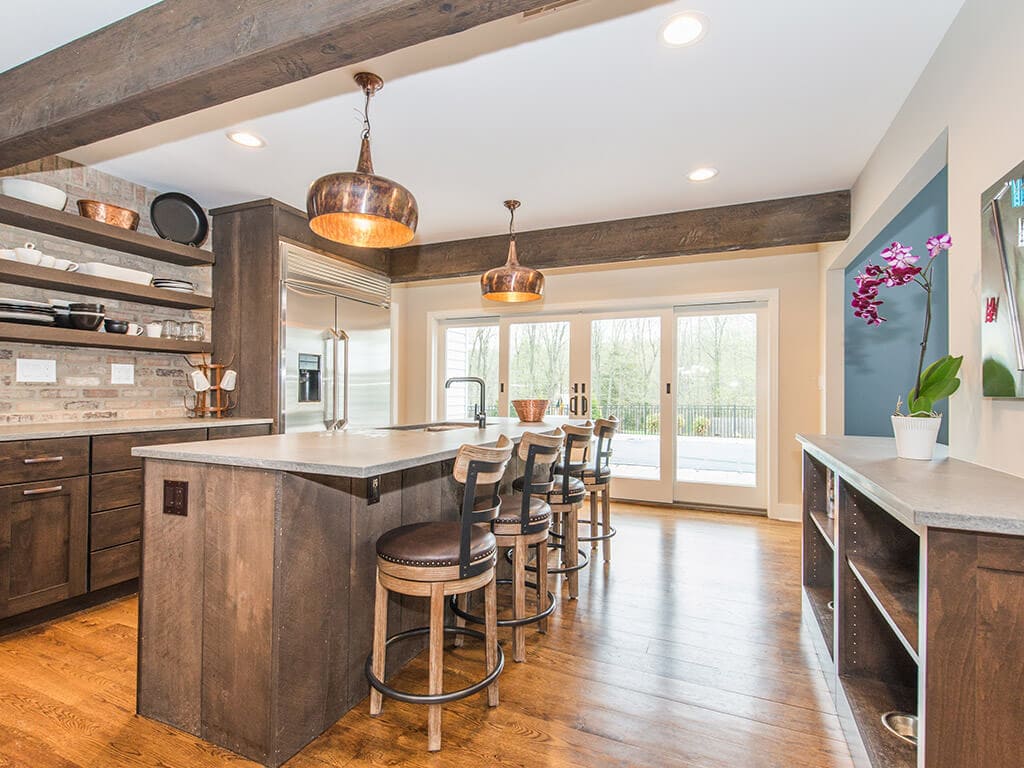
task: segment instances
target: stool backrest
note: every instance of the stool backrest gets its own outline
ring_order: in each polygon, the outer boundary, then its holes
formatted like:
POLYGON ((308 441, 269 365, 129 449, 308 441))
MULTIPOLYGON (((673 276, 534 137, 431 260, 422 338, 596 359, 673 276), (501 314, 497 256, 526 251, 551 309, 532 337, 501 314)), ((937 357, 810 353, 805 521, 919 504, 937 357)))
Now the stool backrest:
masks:
POLYGON ((563 485, 562 492, 563 501, 568 499, 571 478, 580 474, 586 466, 590 456, 592 433, 592 423, 588 420, 582 427, 566 424, 559 427, 565 436, 565 442, 562 481, 563 485))
POLYGON ((597 445, 594 455, 594 469, 596 477, 610 473, 610 458, 612 454, 611 441, 617 430, 618 418, 612 415, 606 418, 599 419, 595 422, 593 433, 597 438, 597 445))
POLYGON ((518 450, 518 457, 525 462, 523 477, 522 501, 520 513, 520 527, 522 533, 531 533, 533 528, 530 524, 530 507, 533 494, 546 494, 553 489, 553 467, 560 455, 563 441, 561 432, 555 430, 547 433, 527 432, 523 434, 518 450))
POLYGON ((494 447, 484 447, 465 444, 460 447, 454 463, 453 476, 456 481, 464 485, 460 537, 460 578, 469 578, 490 568, 490 562, 480 563, 475 567, 471 567, 471 537, 473 524, 488 523, 497 517, 500 509, 499 485, 514 450, 513 442, 506 435, 501 435, 494 447), (489 505, 480 506, 480 489, 491 485, 489 505))

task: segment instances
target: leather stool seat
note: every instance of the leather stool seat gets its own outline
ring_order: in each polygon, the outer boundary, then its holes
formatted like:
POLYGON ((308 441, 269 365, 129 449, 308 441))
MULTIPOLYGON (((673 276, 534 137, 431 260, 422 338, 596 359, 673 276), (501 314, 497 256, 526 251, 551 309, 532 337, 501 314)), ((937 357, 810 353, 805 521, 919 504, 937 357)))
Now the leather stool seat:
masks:
MULTIPOLYGON (((493 521, 494 525, 513 525, 521 523, 521 514, 522 496, 501 495, 501 510, 498 517, 493 521)), ((537 497, 530 498, 529 521, 531 525, 544 523, 550 519, 551 513, 550 505, 542 499, 537 497)))
MULTIPOLYGON (((459 566, 461 523, 457 521, 439 521, 418 523, 402 526, 386 532, 377 541, 376 549, 378 557, 393 563, 422 568, 459 566)), ((471 530, 470 545, 470 562, 476 564, 491 559, 496 560, 496 541, 494 535, 483 525, 474 525, 471 530)))
MULTIPOLYGON (((604 468, 599 472, 595 471, 593 467, 588 467, 573 476, 579 477, 586 482, 603 482, 611 478, 611 469, 604 468)), ((559 474, 564 474, 564 466, 556 466, 554 471, 559 474)))
MULTIPOLYGON (((558 474, 553 477, 553 487, 551 491, 546 494, 547 501, 552 504, 569 503, 573 503, 581 501, 585 495, 586 489, 584 483, 581 479, 574 477, 569 477, 569 498, 563 499, 564 480, 562 474, 558 474)), ((524 486, 524 478, 520 477, 513 482, 513 486, 514 490, 521 492, 524 486)))

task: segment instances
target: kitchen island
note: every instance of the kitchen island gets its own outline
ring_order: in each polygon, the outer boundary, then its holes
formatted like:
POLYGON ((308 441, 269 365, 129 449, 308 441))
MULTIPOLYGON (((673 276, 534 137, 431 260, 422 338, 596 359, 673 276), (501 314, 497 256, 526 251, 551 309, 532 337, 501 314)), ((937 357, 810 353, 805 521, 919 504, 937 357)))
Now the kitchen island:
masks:
MULTIPOLYGON (((451 476, 454 457, 461 444, 493 445, 503 433, 518 442, 524 432, 550 430, 566 419, 549 419, 547 424, 523 424, 514 419, 493 419, 486 428, 470 426, 437 430, 406 428, 292 434, 139 448, 132 452, 144 459, 144 502, 137 711, 271 767, 281 765, 368 695, 363 666, 371 647, 377 538, 388 529, 409 523, 457 518, 461 495, 451 476)), ((395 632, 427 624, 425 601, 393 597, 388 624, 395 632)), ((387 672, 389 676, 420 650, 414 643, 394 649, 387 672)), ((515 458, 508 469, 508 480, 521 468, 515 458)))

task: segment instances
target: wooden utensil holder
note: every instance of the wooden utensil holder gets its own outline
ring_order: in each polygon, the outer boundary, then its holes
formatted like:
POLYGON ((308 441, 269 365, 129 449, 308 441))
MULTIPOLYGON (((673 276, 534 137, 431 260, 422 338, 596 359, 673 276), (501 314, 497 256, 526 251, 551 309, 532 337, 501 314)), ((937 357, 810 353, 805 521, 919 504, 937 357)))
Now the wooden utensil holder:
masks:
POLYGON ((185 360, 193 369, 201 371, 206 377, 210 383, 209 389, 203 392, 194 392, 194 401, 190 406, 188 394, 183 398, 186 409, 192 417, 203 418, 209 416, 215 418, 223 418, 238 406, 237 397, 233 398, 230 392, 222 388, 222 380, 224 372, 232 365, 234 357, 226 364, 214 364, 204 355, 200 363, 196 363, 186 356, 185 360))

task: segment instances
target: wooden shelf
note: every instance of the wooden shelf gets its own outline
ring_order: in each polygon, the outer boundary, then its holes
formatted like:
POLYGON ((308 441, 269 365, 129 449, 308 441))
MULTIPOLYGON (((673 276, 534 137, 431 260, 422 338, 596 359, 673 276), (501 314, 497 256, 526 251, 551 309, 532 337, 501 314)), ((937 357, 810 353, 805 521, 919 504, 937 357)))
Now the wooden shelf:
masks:
POLYGON ((189 309, 209 309, 213 307, 213 297, 164 290, 145 285, 24 264, 10 261, 0 261, 0 283, 28 286, 99 297, 112 298, 153 305, 189 309))
POLYGON ((825 587, 804 586, 805 593, 823 637, 830 657, 834 659, 834 607, 830 609, 829 605, 833 600, 833 590, 825 587))
POLYGON ((849 567, 868 595, 914 660, 918 663, 918 636, 919 578, 916 572, 900 569, 860 556, 851 555, 847 558, 849 567))
POLYGON ((96 246, 170 263, 189 266, 208 266, 213 264, 215 258, 211 252, 85 218, 71 213, 56 210, 0 194, 0 223, 96 246))
POLYGON ((808 513, 815 526, 824 538, 829 547, 834 551, 835 550, 834 533, 834 520, 827 517, 827 512, 815 510, 810 510, 808 513))
POLYGON ((4 322, 0 322, 0 341, 7 341, 48 345, 118 349, 189 354, 212 353, 212 344, 208 342, 189 341, 108 333, 4 322))
POLYGON ((912 689, 893 686, 871 678, 845 675, 840 677, 841 685, 872 765, 890 768, 917 768, 917 748, 903 741, 891 733, 882 725, 881 716, 887 712, 894 711, 916 713, 916 692, 912 689))

